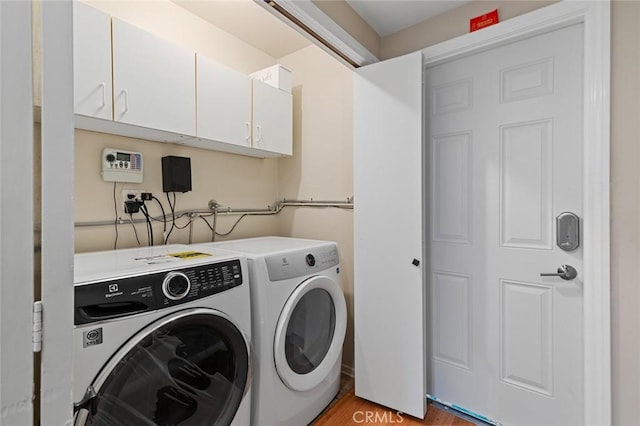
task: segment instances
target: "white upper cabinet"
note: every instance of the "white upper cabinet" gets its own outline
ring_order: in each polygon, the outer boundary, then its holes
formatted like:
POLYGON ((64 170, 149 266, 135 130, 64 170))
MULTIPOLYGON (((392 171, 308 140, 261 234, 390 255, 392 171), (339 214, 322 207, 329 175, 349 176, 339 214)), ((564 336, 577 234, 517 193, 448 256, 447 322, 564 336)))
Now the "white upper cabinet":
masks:
POLYGON ((207 139, 229 144, 246 147, 251 147, 251 77, 197 54, 197 134, 199 138, 207 139))
POLYGON ((73 2, 74 40, 74 113, 108 120, 112 120, 112 86, 111 63, 111 17, 103 12, 79 2, 73 2))
POLYGON ((143 139, 176 143, 258 157, 274 157, 292 154, 293 116, 291 93, 266 84, 200 55, 167 41, 85 4, 74 1, 74 51, 75 127, 83 129, 143 139))
POLYGON ((197 133, 198 139, 186 142, 191 145, 262 157, 292 155, 292 94, 249 77, 198 54, 197 59, 197 133))
POLYGON ((253 148, 284 155, 293 155, 293 115, 292 94, 257 80, 252 80, 253 118, 253 148))
POLYGON ((195 66, 195 52, 182 48, 115 18, 112 19, 114 121, 191 136, 196 135, 195 66))

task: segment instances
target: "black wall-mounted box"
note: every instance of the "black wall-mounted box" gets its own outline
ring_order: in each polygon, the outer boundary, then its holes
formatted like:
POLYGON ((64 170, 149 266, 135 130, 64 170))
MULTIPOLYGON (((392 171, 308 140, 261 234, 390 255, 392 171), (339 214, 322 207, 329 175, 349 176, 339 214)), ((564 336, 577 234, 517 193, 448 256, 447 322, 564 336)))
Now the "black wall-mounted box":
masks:
POLYGON ((190 158, 186 157, 170 156, 166 156, 162 158, 163 192, 187 192, 192 190, 190 158))

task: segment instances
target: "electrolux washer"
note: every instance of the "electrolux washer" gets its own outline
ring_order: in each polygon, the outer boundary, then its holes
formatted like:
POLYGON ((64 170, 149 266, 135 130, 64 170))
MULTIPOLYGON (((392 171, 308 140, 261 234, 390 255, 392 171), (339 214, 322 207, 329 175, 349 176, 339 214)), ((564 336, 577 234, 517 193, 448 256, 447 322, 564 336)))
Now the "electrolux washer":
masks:
POLYGON ((236 251, 247 256, 251 291, 253 344, 257 359, 254 375, 252 413, 252 424, 256 426, 298 426, 308 424, 324 410, 339 391, 343 340, 345 336, 347 315, 345 299, 340 284, 339 258, 336 244, 332 242, 276 237, 265 237, 206 244, 204 246, 236 251))
POLYGON ((189 246, 172 245, 81 254, 75 255, 74 312, 74 407, 76 425, 179 425, 183 426, 230 425, 246 426, 250 423, 252 364, 250 337, 250 302, 246 259, 241 255, 204 247, 195 251, 189 246))

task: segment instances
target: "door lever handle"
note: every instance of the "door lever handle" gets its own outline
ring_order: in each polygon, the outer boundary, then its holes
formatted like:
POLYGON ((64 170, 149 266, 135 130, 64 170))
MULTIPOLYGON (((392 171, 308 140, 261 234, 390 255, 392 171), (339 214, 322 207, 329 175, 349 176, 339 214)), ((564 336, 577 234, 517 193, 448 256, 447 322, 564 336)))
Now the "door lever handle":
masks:
POLYGON ((540 276, 545 277, 559 277, 565 280, 574 280, 577 276, 577 270, 570 265, 562 265, 558 267, 558 268, 556 273, 540 273, 540 276))

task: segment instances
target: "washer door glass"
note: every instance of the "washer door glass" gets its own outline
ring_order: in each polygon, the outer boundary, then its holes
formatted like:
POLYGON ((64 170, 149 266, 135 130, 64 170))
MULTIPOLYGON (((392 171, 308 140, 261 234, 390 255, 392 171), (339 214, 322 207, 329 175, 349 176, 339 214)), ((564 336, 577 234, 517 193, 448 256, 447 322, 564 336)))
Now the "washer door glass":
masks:
POLYGON ((274 343, 274 352, 276 368, 282 382, 292 390, 303 391, 312 389, 325 380, 333 368, 340 363, 346 328, 346 305, 341 288, 334 280, 326 276, 314 276, 304 281, 295 288, 284 305, 276 327, 274 343))
POLYGON ((315 288, 303 295, 296 305, 291 315, 287 328, 285 340, 285 353, 288 364, 293 371, 299 374, 307 374, 314 370, 324 359, 331 345, 335 329, 335 307, 331 296, 325 289, 315 288))
POLYGON ((80 424, 95 425, 177 425, 190 426, 213 425, 229 425, 233 419, 244 395, 249 375, 250 358, 244 336, 230 321, 212 310, 198 309, 160 320, 160 325, 149 331, 149 327, 143 331, 142 336, 131 346, 127 343, 108 365, 107 372, 100 375, 94 384, 97 395, 93 412, 80 424))

